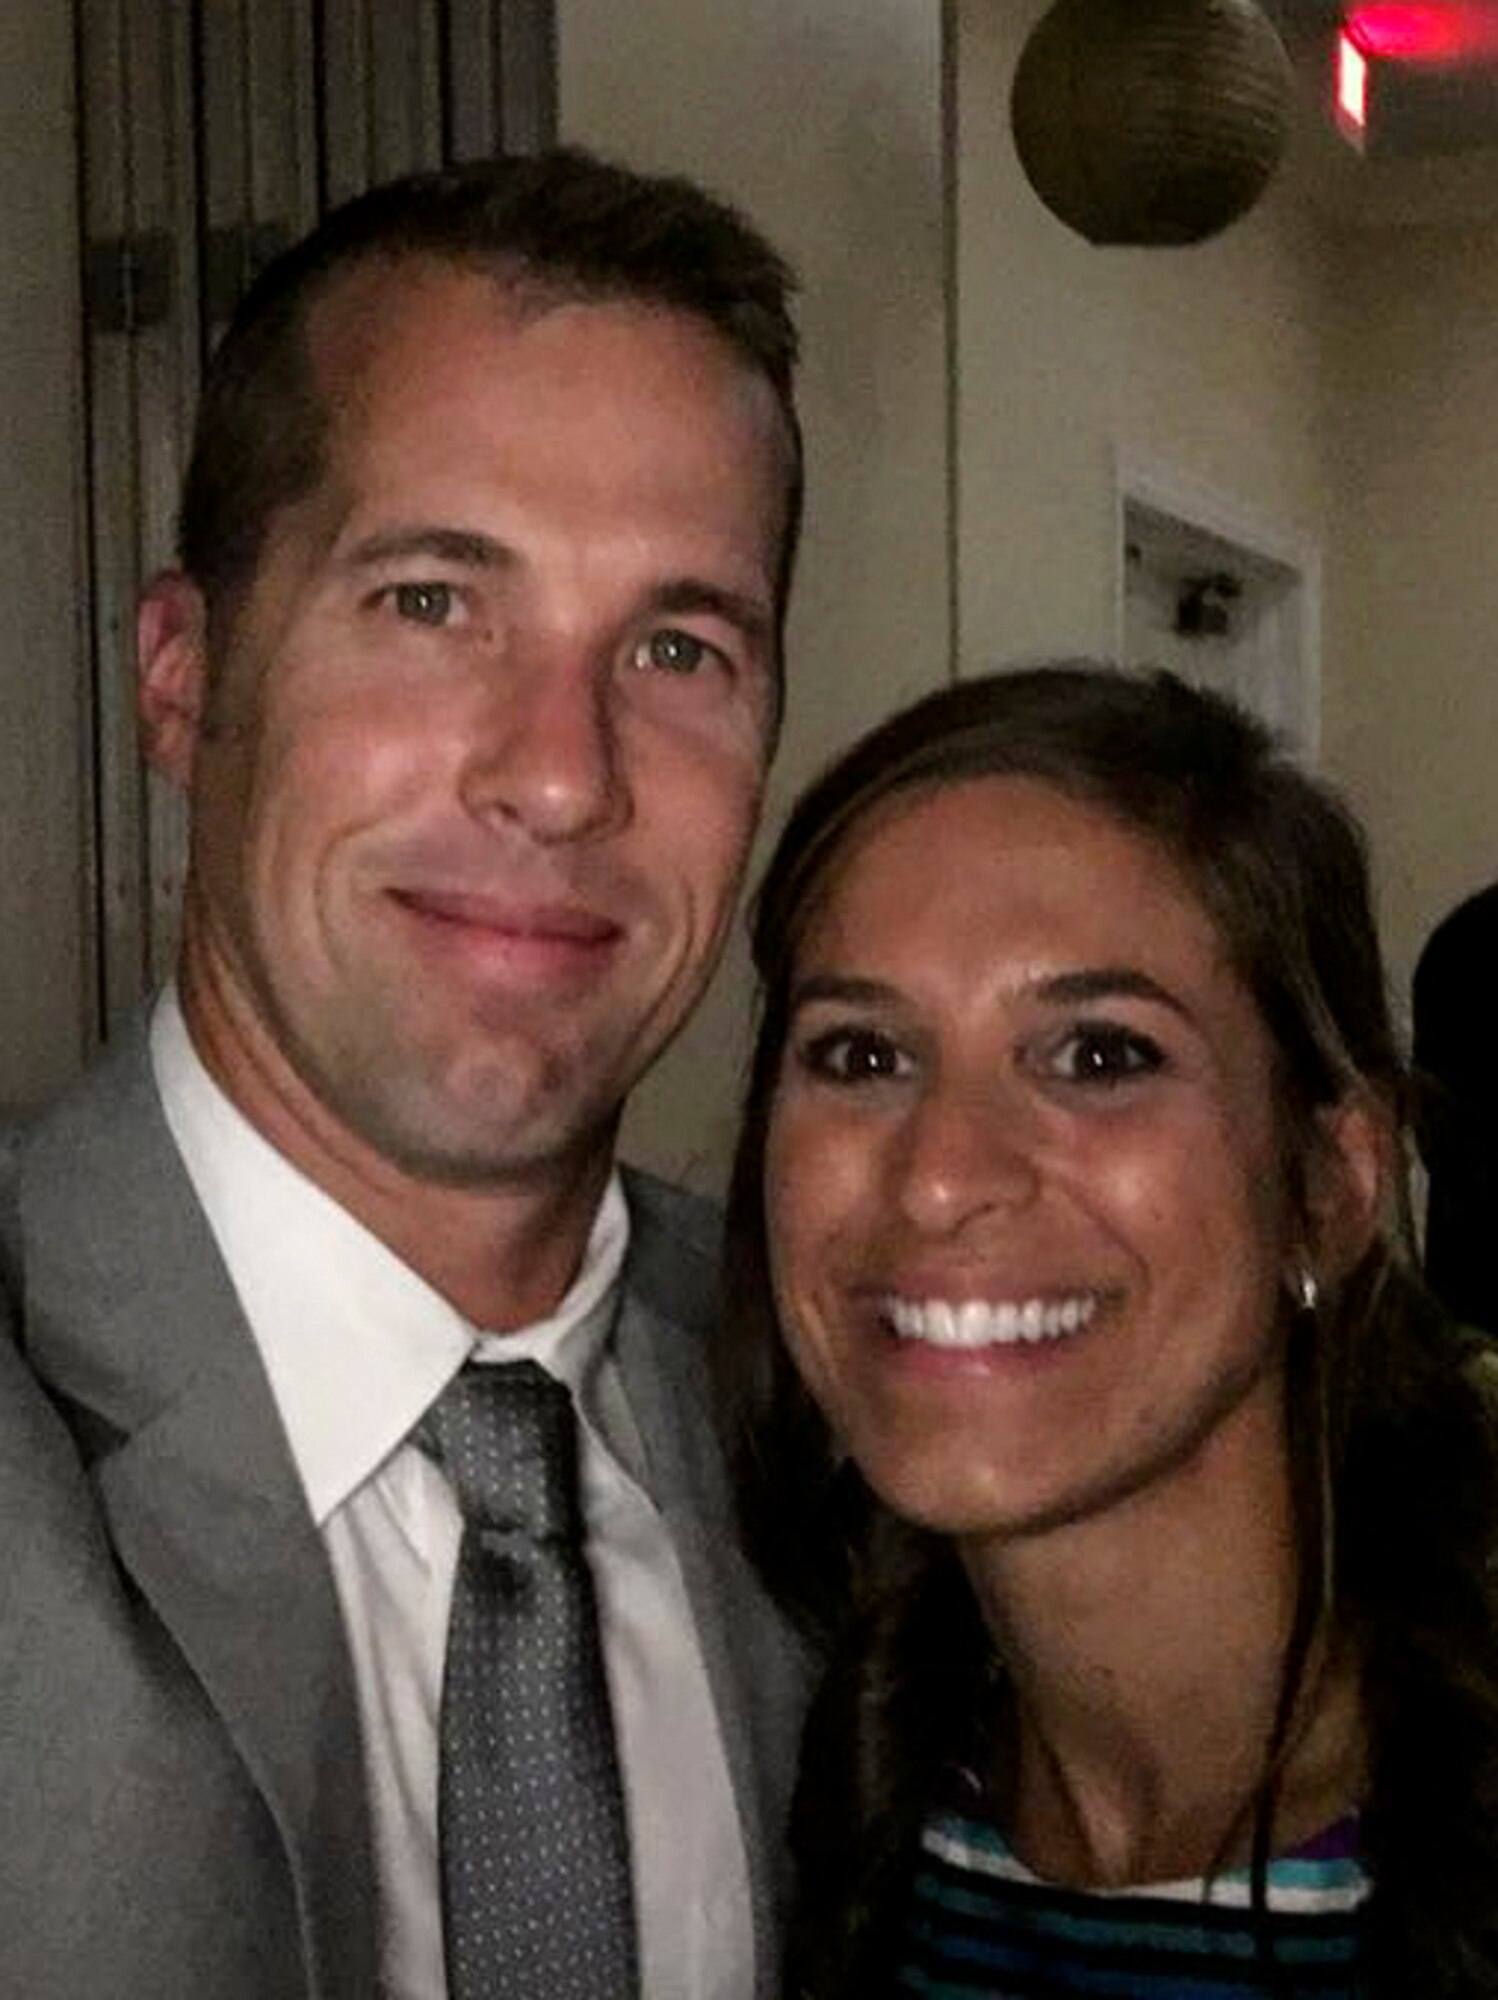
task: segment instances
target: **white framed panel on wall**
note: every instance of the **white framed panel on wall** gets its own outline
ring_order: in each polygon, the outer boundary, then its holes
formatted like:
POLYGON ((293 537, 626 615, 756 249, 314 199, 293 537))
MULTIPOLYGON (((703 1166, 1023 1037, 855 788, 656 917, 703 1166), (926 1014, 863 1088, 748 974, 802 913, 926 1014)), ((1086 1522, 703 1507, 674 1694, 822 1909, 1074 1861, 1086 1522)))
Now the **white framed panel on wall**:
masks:
POLYGON ((1321 554, 1314 539, 1288 524, 1272 521, 1241 501, 1207 486, 1158 458, 1118 445, 1114 450, 1114 526, 1117 659, 1131 668, 1163 667, 1230 697, 1261 719, 1310 764, 1319 759, 1321 738, 1321 554))

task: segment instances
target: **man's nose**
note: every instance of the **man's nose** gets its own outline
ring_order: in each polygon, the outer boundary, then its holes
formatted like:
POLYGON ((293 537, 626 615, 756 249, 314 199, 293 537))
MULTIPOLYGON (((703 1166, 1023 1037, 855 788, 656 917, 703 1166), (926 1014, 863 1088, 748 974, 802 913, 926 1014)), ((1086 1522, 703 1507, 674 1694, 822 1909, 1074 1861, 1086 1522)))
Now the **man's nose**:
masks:
POLYGON ((578 841, 615 829, 627 819, 631 807, 609 675, 581 651, 554 645, 538 648, 522 668, 497 675, 485 693, 479 726, 465 766, 462 787, 465 806, 477 817, 519 824, 540 842, 578 841))

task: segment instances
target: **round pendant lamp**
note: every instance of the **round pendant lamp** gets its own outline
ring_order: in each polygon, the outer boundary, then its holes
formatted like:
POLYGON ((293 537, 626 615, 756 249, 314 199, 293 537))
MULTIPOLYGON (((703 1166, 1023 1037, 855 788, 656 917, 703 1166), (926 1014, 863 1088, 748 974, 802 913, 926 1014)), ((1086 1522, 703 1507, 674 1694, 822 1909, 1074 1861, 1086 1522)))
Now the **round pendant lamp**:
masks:
POLYGON ((1293 82, 1289 59, 1272 24, 1251 0, 1059 0, 1037 24, 1020 55, 1011 92, 1011 123, 1021 163, 1037 195, 1060 220, 1095 245, 1182 245, 1210 237, 1246 211, 1260 194, 1282 155, 1290 124, 1293 82))

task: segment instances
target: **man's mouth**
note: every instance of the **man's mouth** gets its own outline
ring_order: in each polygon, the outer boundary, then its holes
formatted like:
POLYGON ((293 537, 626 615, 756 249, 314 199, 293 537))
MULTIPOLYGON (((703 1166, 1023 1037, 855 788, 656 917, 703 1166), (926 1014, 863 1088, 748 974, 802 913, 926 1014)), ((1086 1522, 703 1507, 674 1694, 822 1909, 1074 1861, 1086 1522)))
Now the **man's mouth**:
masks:
POLYGON ((593 947, 610 945, 622 934, 618 922, 583 905, 557 901, 529 901, 466 891, 418 889, 392 891, 395 900, 415 915, 434 921, 527 943, 593 947))

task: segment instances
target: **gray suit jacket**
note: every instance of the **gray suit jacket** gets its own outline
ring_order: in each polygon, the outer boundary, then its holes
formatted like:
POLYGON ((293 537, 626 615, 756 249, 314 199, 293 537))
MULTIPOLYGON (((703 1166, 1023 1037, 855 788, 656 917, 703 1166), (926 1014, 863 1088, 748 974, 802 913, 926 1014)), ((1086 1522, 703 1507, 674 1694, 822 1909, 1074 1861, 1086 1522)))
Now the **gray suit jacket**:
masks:
MULTIPOLYGON (((379 1925, 352 1675, 330 1572, 308 1513, 257 1351, 166 1128, 139 1033, 0 1160, 0 1811, 0 1995, 31 2000, 367 2000, 378 1991, 379 1925)), ((702 1204, 631 1175, 632 1245, 616 1342, 623 1382, 645 1449, 648 1483, 673 1532, 714 1689, 750 1860, 760 1995, 774 1992, 784 1826, 808 1665, 760 1593, 733 1539, 722 1470, 705 1405, 699 1338, 715 1297, 710 1213, 702 1204)))

